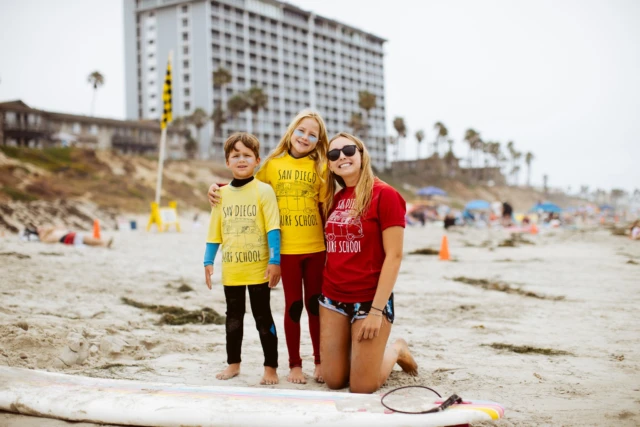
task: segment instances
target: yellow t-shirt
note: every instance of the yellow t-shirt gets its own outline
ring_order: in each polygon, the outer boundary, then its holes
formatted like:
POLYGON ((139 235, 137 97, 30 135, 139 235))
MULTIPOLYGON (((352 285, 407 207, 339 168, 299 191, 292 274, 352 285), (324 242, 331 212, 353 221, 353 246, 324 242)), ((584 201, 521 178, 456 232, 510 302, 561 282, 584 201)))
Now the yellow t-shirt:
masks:
POLYGON ((307 157, 297 159, 286 153, 281 157, 275 158, 264 164, 256 174, 256 178, 270 185, 276 193, 280 214, 281 240, 281 254, 303 254, 320 252, 325 250, 323 227, 318 206, 319 202, 323 200, 326 188, 326 166, 322 166, 323 175, 322 179, 317 174, 314 161, 307 157))
POLYGON ((249 183, 239 188, 228 185, 220 188, 221 203, 212 209, 207 239, 207 243, 221 243, 222 251, 222 284, 228 286, 261 284, 267 281, 264 276, 268 265, 269 253, 267 234, 270 230, 279 229, 279 218, 278 207, 274 190, 268 185, 255 179, 249 183))

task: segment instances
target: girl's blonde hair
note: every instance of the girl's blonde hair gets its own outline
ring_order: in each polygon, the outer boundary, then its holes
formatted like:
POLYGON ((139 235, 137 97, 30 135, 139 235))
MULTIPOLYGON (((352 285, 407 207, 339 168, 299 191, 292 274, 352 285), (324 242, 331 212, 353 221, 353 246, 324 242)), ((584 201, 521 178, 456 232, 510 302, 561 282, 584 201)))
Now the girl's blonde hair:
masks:
POLYGON ((323 167, 325 164, 327 151, 329 143, 325 123, 319 113, 306 109, 299 112, 297 116, 291 121, 285 133, 276 147, 271 152, 264 161, 262 165, 266 165, 270 160, 281 156, 286 152, 291 151, 291 138, 295 129, 299 126, 300 122, 306 118, 315 119, 319 126, 319 130, 318 141, 315 147, 308 156, 314 160, 317 174, 323 184, 323 167))
MULTIPOLYGON (((371 202, 375 177, 372 169, 370 156, 363 142, 355 136, 345 132, 341 132, 333 137, 329 142, 329 144, 335 140, 342 137, 353 141, 361 155, 362 159, 361 161, 360 176, 355 188, 355 203, 351 213, 352 217, 356 217, 362 215, 368 208, 371 202)), ((328 171, 329 175, 327 196, 323 204, 324 217, 328 219, 333 203, 335 194, 337 190, 337 186, 346 187, 344 180, 329 169, 328 171)))

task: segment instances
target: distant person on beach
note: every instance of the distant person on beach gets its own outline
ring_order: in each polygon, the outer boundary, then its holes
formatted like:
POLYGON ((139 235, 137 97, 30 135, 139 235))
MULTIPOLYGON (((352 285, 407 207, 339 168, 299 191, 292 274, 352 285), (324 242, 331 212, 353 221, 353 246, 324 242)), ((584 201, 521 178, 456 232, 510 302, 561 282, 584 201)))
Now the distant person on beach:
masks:
POLYGON ((30 241, 31 236, 37 236, 37 240, 38 240, 44 243, 62 243, 66 245, 81 246, 83 245, 99 247, 105 247, 110 248, 113 242, 113 238, 106 240, 94 238, 83 233, 72 231, 63 227, 49 226, 43 226, 37 227, 31 224, 25 228, 24 236, 30 241))
MULTIPOLYGON (((281 256, 282 281, 285 299, 284 326, 289 359, 290 372, 287 379, 290 383, 306 384, 306 378, 302 370, 302 359, 300 353, 300 342, 301 332, 300 321, 303 309, 306 309, 314 355, 315 368, 313 376, 316 381, 323 382, 322 376, 319 341, 318 299, 321 293, 323 270, 326 256, 320 203, 325 197, 327 176, 326 165, 326 155, 328 139, 324 122, 320 115, 309 110, 303 110, 293 119, 279 143, 263 163, 256 175, 257 179, 269 185, 274 189, 278 202, 282 237, 281 256)), ((208 191, 211 205, 219 203, 219 185, 213 184, 208 191)))
POLYGON ((326 222, 327 255, 320 304, 320 352, 323 363, 324 380, 330 389, 339 389, 348 385, 353 393, 374 393, 384 384, 397 362, 406 373, 417 375, 417 366, 404 339, 398 339, 390 347, 386 347, 395 315, 393 290, 401 264, 406 210, 405 202, 399 193, 389 185, 374 177, 370 157, 362 141, 347 133, 340 133, 330 141, 328 154, 329 176, 326 204, 323 205, 326 222), (335 194, 338 184, 343 188, 335 194))
POLYGON ((502 205, 502 225, 506 227, 508 227, 512 225, 512 221, 513 209, 511 205, 507 202, 505 201, 502 205))
POLYGON ((630 238, 633 240, 640 240, 640 220, 636 220, 632 225, 630 228, 630 238))
POLYGON ((255 136, 245 133, 234 133, 225 141, 224 148, 226 163, 234 176, 230 184, 220 189, 221 202, 212 209, 204 258, 205 280, 208 289, 212 288, 213 263, 219 246, 223 247, 222 268, 222 282, 227 306, 226 333, 227 368, 215 376, 224 381, 240 374, 243 322, 246 306, 246 295, 248 291, 252 311, 264 353, 264 374, 260 383, 266 386, 279 383, 277 372, 278 362, 277 336, 270 306, 270 293, 280 280, 280 237, 278 205, 274 191, 270 186, 254 179, 253 174, 260 161, 259 154, 259 141, 255 136))
POLYGON ((444 226, 445 230, 453 226, 455 226, 456 220, 454 215, 450 212, 448 213, 447 213, 444 219, 444 226))

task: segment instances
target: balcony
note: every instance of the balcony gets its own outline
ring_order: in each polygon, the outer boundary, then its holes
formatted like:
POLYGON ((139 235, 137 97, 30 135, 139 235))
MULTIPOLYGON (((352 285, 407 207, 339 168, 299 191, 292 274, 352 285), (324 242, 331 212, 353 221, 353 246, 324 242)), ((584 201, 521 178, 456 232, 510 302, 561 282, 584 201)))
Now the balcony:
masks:
POLYGON ((153 140, 149 138, 141 138, 135 135, 128 135, 114 134, 111 141, 112 148, 125 153, 131 153, 142 154, 155 152, 158 146, 159 140, 153 140))
POLYGON ((3 123, 5 137, 6 136, 22 139, 48 139, 55 129, 47 122, 31 123, 27 121, 12 120, 8 120, 3 123))

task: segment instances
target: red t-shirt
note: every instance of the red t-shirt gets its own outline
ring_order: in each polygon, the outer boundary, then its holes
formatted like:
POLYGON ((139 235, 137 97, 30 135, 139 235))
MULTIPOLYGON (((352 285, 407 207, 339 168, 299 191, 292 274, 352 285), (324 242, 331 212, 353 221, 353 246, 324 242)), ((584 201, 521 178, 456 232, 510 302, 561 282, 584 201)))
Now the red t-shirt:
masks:
POLYGON ((344 188, 336 194, 330 215, 325 225, 325 233, 327 248, 327 256, 322 291, 324 295, 333 300, 348 303, 372 301, 375 295, 381 270, 385 257, 382 236, 382 231, 391 226, 405 226, 406 203, 400 194, 392 187, 376 178, 373 188, 373 196, 368 210, 361 217, 351 218, 349 214, 354 202, 354 188, 344 188))

